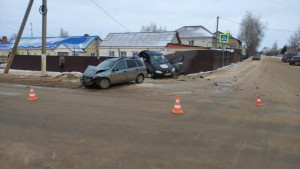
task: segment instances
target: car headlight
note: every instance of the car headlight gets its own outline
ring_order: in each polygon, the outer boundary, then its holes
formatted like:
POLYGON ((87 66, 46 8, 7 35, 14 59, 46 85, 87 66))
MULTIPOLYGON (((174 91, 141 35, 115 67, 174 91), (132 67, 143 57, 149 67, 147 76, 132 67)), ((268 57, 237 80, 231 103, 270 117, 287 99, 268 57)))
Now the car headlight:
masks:
POLYGON ((175 68, 172 68, 172 72, 176 71, 175 70, 175 68))
POLYGON ((161 74, 163 72, 159 71, 155 70, 157 71, 154 72, 161 74))

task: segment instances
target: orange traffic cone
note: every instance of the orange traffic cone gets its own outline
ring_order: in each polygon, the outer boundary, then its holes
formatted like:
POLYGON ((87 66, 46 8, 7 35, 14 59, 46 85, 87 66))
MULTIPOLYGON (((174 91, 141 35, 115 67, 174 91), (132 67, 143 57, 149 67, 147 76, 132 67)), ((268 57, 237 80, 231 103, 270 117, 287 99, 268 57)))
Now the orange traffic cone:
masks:
POLYGON ((256 104, 256 106, 262 106, 261 99, 261 98, 262 97, 258 96, 256 104))
POLYGON ((173 114, 182 114, 183 112, 181 108, 179 97, 180 96, 176 95, 176 103, 175 101, 174 109, 172 111, 173 114))
POLYGON ((30 89, 29 98, 26 99, 30 101, 38 100, 38 99, 35 94, 34 91, 33 86, 30 86, 30 89))

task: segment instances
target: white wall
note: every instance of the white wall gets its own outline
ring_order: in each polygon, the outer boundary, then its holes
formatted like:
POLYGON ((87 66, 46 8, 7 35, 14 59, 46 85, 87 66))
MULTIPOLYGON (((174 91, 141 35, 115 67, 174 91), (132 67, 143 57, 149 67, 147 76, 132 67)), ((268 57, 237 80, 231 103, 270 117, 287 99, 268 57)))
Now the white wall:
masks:
POLYGON ((181 41, 183 45, 189 45, 189 41, 193 41, 192 40, 194 41, 194 46, 210 47, 213 47, 213 38, 209 37, 211 38, 181 38, 181 41))
POLYGON ((53 51, 55 56, 56 54, 57 56, 58 52, 65 52, 69 53, 68 56, 72 56, 72 51, 65 46, 66 45, 61 44, 53 51))
POLYGON ((118 48, 121 54, 122 51, 125 51, 127 55, 127 57, 131 57, 134 55, 132 55, 133 53, 131 52, 135 51, 139 52, 145 50, 153 50, 161 52, 164 54, 164 48, 166 47, 148 47, 150 48, 146 47, 118 47, 120 48, 116 47, 101 47, 100 45, 99 49, 99 53, 100 57, 105 57, 109 56, 109 52, 112 51, 114 51, 115 55, 115 57, 119 57, 118 52, 118 48))

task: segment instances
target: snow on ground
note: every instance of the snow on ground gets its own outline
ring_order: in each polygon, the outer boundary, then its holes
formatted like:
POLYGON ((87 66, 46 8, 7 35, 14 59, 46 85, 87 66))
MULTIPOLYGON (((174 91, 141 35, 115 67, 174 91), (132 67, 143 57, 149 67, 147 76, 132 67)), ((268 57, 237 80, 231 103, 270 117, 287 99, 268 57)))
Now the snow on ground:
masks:
MULTIPOLYGON (((208 71, 196 73, 189 74, 186 76, 197 76, 203 74, 207 74, 212 73, 219 70, 223 70, 238 64, 238 63, 232 63, 232 64, 222 67, 212 71, 208 71)), ((240 63, 242 62, 238 62, 240 63)))
POLYGON ((7 64, 8 63, 3 63, 1 64, 0 65, 0 69, 5 69, 5 68, 7 64))
MULTIPOLYGON (((10 69, 9 72, 9 74, 20 75, 26 75, 37 76, 41 76, 41 71, 37 71, 23 70, 10 69)), ((61 73, 59 72, 55 72, 47 71, 46 76, 55 77, 63 75, 71 75, 75 77, 79 77, 83 74, 80 72, 65 72, 61 73)), ((0 70, 0 74, 4 72, 4 68, 1 67, 0 70)))

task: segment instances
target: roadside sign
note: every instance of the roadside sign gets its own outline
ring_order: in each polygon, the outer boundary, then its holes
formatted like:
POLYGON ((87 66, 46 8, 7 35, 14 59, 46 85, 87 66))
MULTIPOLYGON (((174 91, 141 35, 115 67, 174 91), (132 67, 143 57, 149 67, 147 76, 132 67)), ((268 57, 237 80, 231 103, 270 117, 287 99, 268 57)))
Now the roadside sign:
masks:
POLYGON ((229 34, 220 34, 219 37, 219 42, 222 43, 228 43, 229 41, 229 34))

